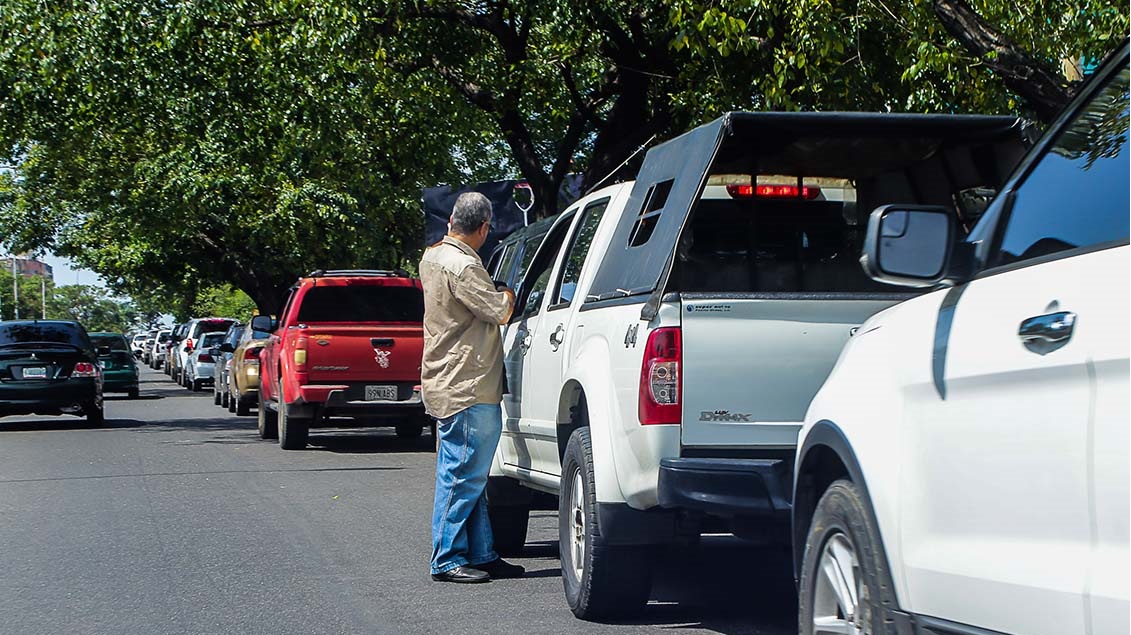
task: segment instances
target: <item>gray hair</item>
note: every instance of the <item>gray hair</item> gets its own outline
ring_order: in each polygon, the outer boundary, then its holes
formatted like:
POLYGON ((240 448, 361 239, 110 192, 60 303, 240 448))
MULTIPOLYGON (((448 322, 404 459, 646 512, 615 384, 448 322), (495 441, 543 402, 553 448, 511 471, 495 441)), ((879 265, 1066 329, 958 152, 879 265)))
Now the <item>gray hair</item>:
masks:
POLYGON ((478 192, 465 192, 457 197, 450 219, 451 229, 459 234, 466 235, 472 234, 478 231, 484 223, 490 221, 492 217, 492 204, 486 196, 478 192))

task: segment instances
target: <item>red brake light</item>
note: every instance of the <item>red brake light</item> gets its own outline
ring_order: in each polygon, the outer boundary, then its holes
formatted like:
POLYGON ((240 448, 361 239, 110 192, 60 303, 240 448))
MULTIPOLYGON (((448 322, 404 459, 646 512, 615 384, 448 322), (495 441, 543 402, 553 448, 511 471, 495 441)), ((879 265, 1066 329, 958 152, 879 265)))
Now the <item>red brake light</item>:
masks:
POLYGON ((71 374, 72 377, 97 377, 97 369, 94 364, 87 362, 77 362, 71 374))
POLYGON ((260 349, 258 348, 246 348, 243 355, 244 362, 258 362, 260 349))
POLYGON ((214 359, 209 353, 203 353, 198 356, 198 362, 207 363, 214 363, 214 359))
POLYGON ((734 198, 754 198, 793 199, 814 200, 820 193, 820 187, 810 186, 782 185, 726 185, 727 193, 734 198))
POLYGON ((658 328, 651 332, 645 348, 641 371, 639 392, 638 415, 641 425, 672 424, 681 424, 680 394, 681 390, 681 330, 676 327, 658 328))

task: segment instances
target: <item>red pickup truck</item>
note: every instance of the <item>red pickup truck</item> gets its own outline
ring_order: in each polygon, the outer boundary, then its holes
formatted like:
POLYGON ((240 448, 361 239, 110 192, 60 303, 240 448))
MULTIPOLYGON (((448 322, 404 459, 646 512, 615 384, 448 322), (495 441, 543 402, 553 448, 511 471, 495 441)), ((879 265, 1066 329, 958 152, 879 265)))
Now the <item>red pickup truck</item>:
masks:
POLYGON ((305 449, 311 427, 394 426, 399 437, 416 438, 429 423, 419 391, 423 345, 423 295, 421 283, 404 272, 357 270, 318 271, 297 281, 278 320, 262 315, 253 317, 251 328, 271 334, 260 354, 259 432, 262 439, 277 438, 282 449, 305 449))

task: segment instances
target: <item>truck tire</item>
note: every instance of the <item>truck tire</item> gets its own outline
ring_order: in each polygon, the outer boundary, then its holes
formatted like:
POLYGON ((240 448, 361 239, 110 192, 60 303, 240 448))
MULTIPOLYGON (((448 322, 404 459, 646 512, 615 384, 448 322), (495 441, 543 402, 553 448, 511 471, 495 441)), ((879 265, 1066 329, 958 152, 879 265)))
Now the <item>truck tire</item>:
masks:
POLYGON ((278 438, 278 413, 267 408, 265 404, 262 392, 260 392, 258 406, 258 428, 259 438, 267 440, 278 438))
POLYGON ((590 430, 584 427, 574 431, 569 440, 563 460, 561 488, 559 496, 559 546, 562 565, 562 576, 567 602, 576 617, 586 620, 626 617, 640 612, 647 603, 651 589, 653 554, 649 547, 612 545, 602 533, 598 521, 590 430))
POLYGON ((839 627, 846 632, 858 632, 868 635, 897 635, 894 622, 885 619, 885 609, 897 609, 892 583, 877 527, 858 486, 850 481, 840 480, 833 483, 825 492, 818 503, 807 535, 799 585, 799 634, 814 635, 816 622, 823 622, 825 632, 839 627), (833 585, 822 571, 836 570, 841 573, 843 583, 833 585))
POLYGON ((309 434, 309 420, 296 417, 290 415, 280 387, 278 394, 278 411, 277 415, 279 444, 283 450, 301 450, 306 448, 309 434))

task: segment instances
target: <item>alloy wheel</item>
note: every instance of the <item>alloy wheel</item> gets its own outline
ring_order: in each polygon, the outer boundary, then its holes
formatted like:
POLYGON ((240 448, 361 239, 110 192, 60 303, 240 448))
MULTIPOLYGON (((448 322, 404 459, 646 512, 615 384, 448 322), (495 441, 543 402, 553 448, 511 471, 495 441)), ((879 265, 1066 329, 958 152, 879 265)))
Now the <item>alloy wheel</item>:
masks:
POLYGON ((860 589, 862 579, 859 562, 852 544, 847 535, 840 531, 830 536, 822 550, 815 578, 815 586, 813 596, 813 613, 812 634, 817 635, 863 635, 862 625, 858 622, 860 589))
POLYGON ((571 540, 570 559, 577 580, 581 580, 584 568, 585 556, 585 537, 586 533, 585 514, 585 496, 581 469, 576 469, 573 474, 572 482, 570 515, 569 519, 571 540))

